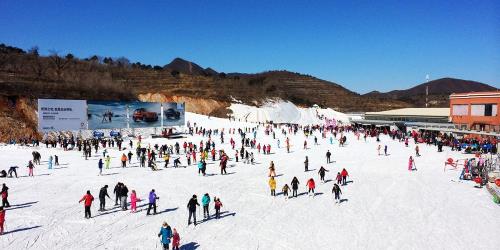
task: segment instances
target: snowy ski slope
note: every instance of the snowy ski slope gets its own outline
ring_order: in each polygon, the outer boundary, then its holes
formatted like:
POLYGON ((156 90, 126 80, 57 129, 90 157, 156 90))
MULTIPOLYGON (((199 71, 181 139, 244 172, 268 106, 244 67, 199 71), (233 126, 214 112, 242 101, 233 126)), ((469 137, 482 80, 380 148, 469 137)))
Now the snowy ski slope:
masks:
MULTIPOLYGON (((97 162, 102 151, 88 160, 84 159, 80 152, 64 151, 57 149, 38 148, 42 155, 42 165, 35 167, 35 178, 28 178, 26 164, 31 158, 32 147, 0 146, 0 168, 5 169, 12 165, 20 165, 20 178, 0 179, 10 187, 10 203, 14 206, 6 212, 6 234, 0 237, 0 249, 160 249, 157 234, 164 220, 179 232, 183 249, 456 249, 500 249, 500 208, 492 202, 487 190, 474 188, 474 183, 458 181, 459 170, 443 170, 443 163, 448 157, 463 158, 467 156, 446 149, 438 154, 435 147, 420 145, 422 157, 416 159, 417 172, 407 171, 408 156, 413 155, 413 142, 407 147, 382 135, 381 145, 388 145, 390 156, 377 156, 375 138, 356 140, 352 134, 347 134, 347 147, 339 147, 336 140, 332 146, 318 134, 320 145, 313 145, 313 137, 308 139, 309 150, 302 149, 304 135, 290 136, 293 151, 287 154, 285 148, 278 148, 272 137, 265 136, 261 127, 257 135, 257 142, 271 144, 272 155, 255 154, 257 163, 253 166, 234 162, 234 151, 230 149, 229 138, 233 137, 240 148, 240 135, 226 135, 226 143, 222 145, 231 157, 227 176, 219 175, 218 162, 208 161, 207 177, 198 176, 196 165, 176 169, 170 168, 154 172, 146 168, 140 168, 134 155, 132 166, 122 170, 119 160, 121 153, 115 149, 109 150, 112 157, 112 168, 104 171, 105 176, 98 176, 97 162), (136 190, 139 198, 147 200, 148 193, 153 187, 160 198, 157 216, 145 216, 146 201, 137 204, 141 211, 135 214, 112 207, 114 203, 113 188, 118 181, 124 182, 130 190, 136 190), (197 194, 199 202, 204 193, 220 197, 223 204, 221 220, 212 219, 195 226, 187 226, 187 201, 193 194, 197 194), (299 198, 286 200, 282 195, 271 198, 267 182, 268 167, 271 160, 276 164, 278 191, 296 175, 300 180, 299 198), (344 202, 335 205, 331 192, 333 181, 321 184, 317 172, 321 165, 328 169, 326 180, 333 180, 336 173, 345 168, 349 171, 351 182, 342 188, 344 202), (96 200, 92 207, 93 219, 84 219, 83 205, 77 202, 90 189, 96 200), (108 212, 97 212, 99 190, 105 183, 109 185, 108 191, 113 199, 107 201, 108 212), (306 180, 312 177, 317 181, 316 197, 304 195, 306 180), (46 162, 50 153, 59 155, 61 166, 49 171, 46 162), (326 165, 325 154, 328 148, 333 154, 334 163, 326 165), (312 171, 304 172, 303 162, 307 154, 312 171)), ((253 125, 187 113, 187 120, 211 128, 229 128, 253 125)), ((163 139, 146 139, 151 145, 176 142, 163 139)), ((181 142, 186 140, 198 143, 206 138, 195 136, 177 140, 181 142)), ((277 135, 284 145, 285 137, 277 131, 277 135)), ((217 149, 221 146, 216 136, 217 149)), ((198 220, 203 216, 199 211, 198 220)), ((183 156, 182 163, 187 164, 183 156)))

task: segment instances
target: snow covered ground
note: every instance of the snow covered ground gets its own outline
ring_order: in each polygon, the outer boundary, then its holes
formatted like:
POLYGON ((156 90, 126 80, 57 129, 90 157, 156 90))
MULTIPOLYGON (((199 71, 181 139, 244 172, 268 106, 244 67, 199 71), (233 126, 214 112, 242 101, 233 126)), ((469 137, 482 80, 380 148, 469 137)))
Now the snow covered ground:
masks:
MULTIPOLYGON (((339 147, 336 140, 332 146, 318 135, 320 145, 315 146, 312 137, 308 139, 309 150, 302 149, 304 135, 290 136, 293 152, 287 153, 285 148, 278 148, 272 137, 265 136, 261 129, 257 135, 257 142, 272 144, 272 155, 256 154, 257 165, 246 165, 229 161, 228 175, 220 176, 218 162, 208 161, 207 177, 198 176, 196 165, 176 169, 170 168, 155 172, 139 167, 134 157, 132 167, 121 169, 118 159, 121 153, 111 149, 112 167, 102 176, 98 176, 97 162, 101 152, 87 161, 77 152, 38 148, 42 155, 42 165, 35 168, 35 178, 27 177, 26 163, 31 157, 32 148, 9 146, 0 147, 1 169, 15 164, 20 166, 20 178, 0 179, 10 187, 10 202, 13 206, 6 211, 6 234, 0 237, 0 249, 159 249, 157 234, 163 221, 167 222, 180 233, 183 249, 432 249, 497 249, 500 244, 500 210, 485 189, 474 188, 474 182, 458 182, 459 171, 453 170, 443 171, 443 163, 447 157, 460 158, 466 157, 445 147, 444 153, 437 153, 435 147, 420 145, 422 157, 416 159, 417 172, 407 171, 408 156, 413 155, 413 143, 407 148, 383 135, 381 145, 388 144, 390 156, 377 156, 375 138, 356 140, 352 134, 347 134, 347 147, 339 147), (141 211, 135 214, 112 207, 113 201, 107 200, 108 212, 98 213, 98 200, 92 206, 93 219, 84 219, 83 205, 77 202, 89 189, 97 200, 99 188, 108 183, 110 195, 118 180, 137 192, 139 198, 146 199, 149 191, 154 188, 160 198, 157 216, 145 216, 146 202, 138 204, 141 211), (204 193, 219 197, 224 205, 221 220, 212 219, 195 226, 187 226, 187 201, 193 194, 197 194, 199 202, 204 193), (296 175, 300 180, 299 198, 286 200, 282 195, 271 198, 267 182, 268 167, 271 160, 276 164, 278 191, 296 175), (351 182, 342 188, 344 202, 335 205, 331 192, 333 180, 321 185, 317 172, 321 165, 328 169, 326 180, 332 180, 335 174, 345 168, 349 171, 351 182), (317 195, 313 198, 304 193, 306 180, 312 177, 317 181, 317 195), (46 161, 49 154, 59 154, 61 166, 48 171, 46 161), (325 154, 328 148, 333 154, 334 163, 326 165, 325 154), (307 154, 312 171, 304 172, 303 162, 307 154)), ((206 117, 188 113, 187 120, 213 128, 250 126, 254 125, 206 117)), ((178 140, 198 143, 207 138, 196 136, 178 140)), ((146 139, 152 144, 175 143, 164 139, 146 139)), ((223 148, 233 157, 228 134, 223 148)), ((239 135, 232 135, 240 148, 239 135)), ((283 146, 285 137, 278 133, 283 146)), ((203 216, 198 211, 198 220, 203 216)))
POLYGON ((275 123, 292 123, 304 125, 311 125, 324 124, 325 122, 319 119, 317 115, 322 115, 329 119, 334 119, 340 121, 345 124, 349 122, 349 119, 347 115, 336 111, 330 108, 325 109, 319 108, 301 108, 288 101, 278 100, 271 100, 259 107, 237 103, 233 103, 230 108, 233 112, 233 116, 238 120, 252 122, 261 122, 263 123, 271 121, 275 123))

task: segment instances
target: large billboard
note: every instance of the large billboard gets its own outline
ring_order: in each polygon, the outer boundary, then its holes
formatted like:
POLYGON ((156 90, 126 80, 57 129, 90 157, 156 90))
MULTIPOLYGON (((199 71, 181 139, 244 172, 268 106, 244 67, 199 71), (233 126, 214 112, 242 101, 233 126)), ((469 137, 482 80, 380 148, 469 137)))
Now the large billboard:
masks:
POLYGON ((87 129, 87 123, 86 100, 71 100, 49 99, 38 99, 38 130, 43 132, 87 129))
POLYGON ((115 102, 109 101, 88 101, 88 117, 89 129, 104 129, 127 128, 159 127, 161 126, 160 114, 161 108, 161 103, 139 102, 123 102, 119 101, 115 102))
POLYGON ((171 102, 167 103, 162 103, 163 117, 163 126, 184 126, 185 122, 185 103, 180 103, 171 102))

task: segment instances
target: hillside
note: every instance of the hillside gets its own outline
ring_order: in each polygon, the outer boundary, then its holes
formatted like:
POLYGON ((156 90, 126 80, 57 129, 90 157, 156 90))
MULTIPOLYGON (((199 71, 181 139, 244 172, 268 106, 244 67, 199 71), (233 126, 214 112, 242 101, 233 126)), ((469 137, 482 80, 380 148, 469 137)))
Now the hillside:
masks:
POLYGON ((420 84, 414 87, 404 90, 394 90, 389 92, 383 93, 377 91, 373 91, 366 94, 363 96, 367 97, 396 100, 407 102, 419 107, 425 107, 425 99, 426 89, 428 86, 429 96, 429 105, 435 107, 447 107, 449 104, 449 95, 453 93, 490 91, 494 91, 497 89, 487 84, 474 81, 451 78, 442 78, 439 79, 420 84))

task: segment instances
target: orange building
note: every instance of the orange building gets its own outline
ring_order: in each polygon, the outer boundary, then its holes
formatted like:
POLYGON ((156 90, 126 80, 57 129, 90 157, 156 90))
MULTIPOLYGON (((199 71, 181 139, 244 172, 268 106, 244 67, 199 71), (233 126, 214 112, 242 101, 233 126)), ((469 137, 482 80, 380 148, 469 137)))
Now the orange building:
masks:
POLYGON ((477 92, 454 94, 450 94, 450 116, 453 123, 460 129, 467 129, 479 131, 496 132, 500 132, 500 91, 495 92, 477 92))

